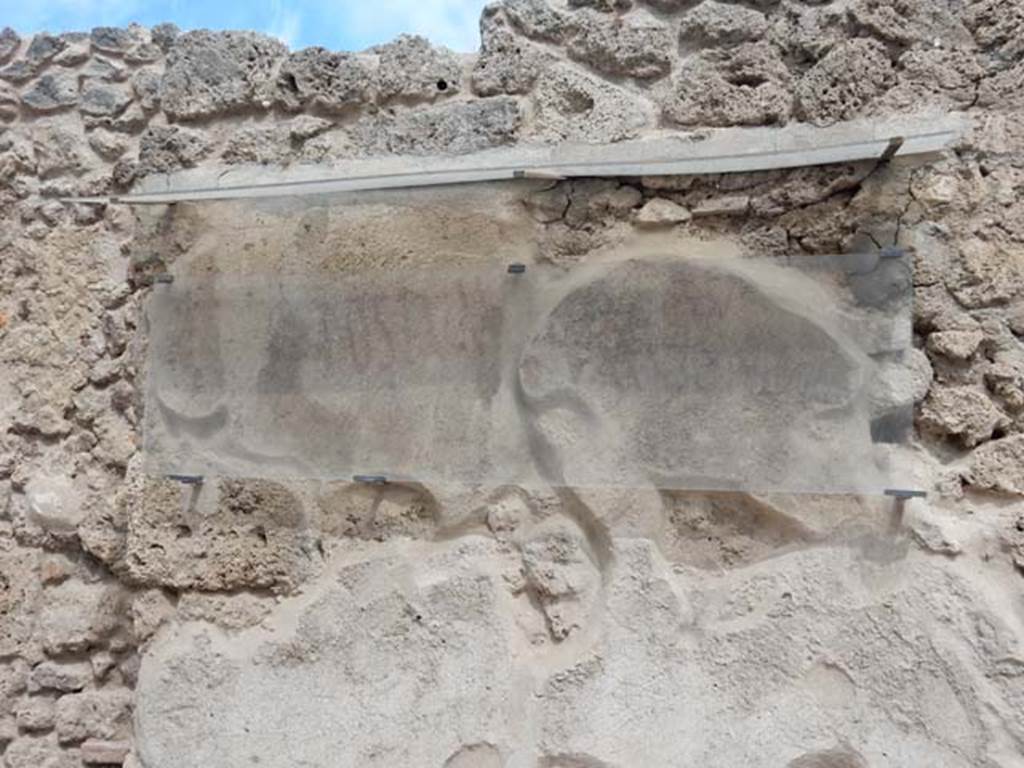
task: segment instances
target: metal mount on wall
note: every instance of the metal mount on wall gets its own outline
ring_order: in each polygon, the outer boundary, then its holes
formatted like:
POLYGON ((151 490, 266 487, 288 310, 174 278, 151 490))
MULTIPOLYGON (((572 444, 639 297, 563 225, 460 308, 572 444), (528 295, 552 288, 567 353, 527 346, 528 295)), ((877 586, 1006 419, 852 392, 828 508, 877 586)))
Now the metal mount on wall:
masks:
POLYGON ((894 533, 900 530, 903 524, 903 518, 905 510, 905 506, 908 499, 917 498, 924 498, 928 495, 926 491, 915 489, 884 489, 883 494, 894 499, 894 505, 890 522, 890 531, 894 533))
POLYGON ((201 475, 167 474, 166 478, 170 480, 176 481, 184 485, 198 486, 204 484, 204 477, 201 475))
POLYGON ((367 475, 360 474, 352 476, 352 480, 354 483, 358 483, 370 485, 384 485, 388 483, 386 476, 382 475, 367 475))

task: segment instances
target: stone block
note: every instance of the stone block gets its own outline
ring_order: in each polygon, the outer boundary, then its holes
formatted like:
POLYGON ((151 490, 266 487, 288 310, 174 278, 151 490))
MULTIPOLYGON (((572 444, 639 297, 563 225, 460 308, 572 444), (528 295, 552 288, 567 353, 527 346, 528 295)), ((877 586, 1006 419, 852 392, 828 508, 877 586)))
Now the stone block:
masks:
POLYGON ((788 69, 776 48, 763 41, 724 49, 710 49, 683 59, 673 79, 672 88, 664 105, 665 116, 677 124, 708 126, 767 125, 785 123, 789 118, 792 104, 791 77, 788 69))
POLYGON ((126 86, 100 83, 88 83, 82 92, 79 108, 85 114, 96 116, 115 116, 119 114, 130 104, 134 97, 130 88, 126 86))
POLYGON ((712 0, 705 0, 684 16, 680 24, 680 38, 684 41, 701 45, 725 45, 757 40, 764 36, 768 28, 768 23, 764 14, 756 10, 739 5, 728 4, 712 0))
POLYGON ((315 107, 331 112, 342 112, 365 103, 371 99, 373 91, 372 71, 367 58, 357 54, 332 52, 320 47, 312 47, 291 53, 282 63, 277 76, 277 98, 285 106, 292 109, 315 107))
POLYGON ((206 30, 189 31, 176 38, 167 55, 165 71, 161 85, 161 102, 166 113, 174 119, 185 120, 228 114, 254 109, 261 110, 272 103, 274 96, 273 76, 278 64, 286 54, 286 47, 277 40, 255 32, 213 32, 206 30))
POLYGON ((427 39, 419 36, 402 35, 393 41, 369 50, 380 58, 375 78, 378 97, 385 100, 392 98, 432 100, 440 96, 454 95, 462 90, 462 63, 457 55, 445 48, 433 46, 427 39))
POLYGON ((100 583, 86 583, 74 580, 68 580, 57 586, 44 590, 42 607, 38 619, 38 630, 45 650, 51 654, 73 653, 85 651, 97 646, 116 628, 121 610, 116 588, 100 583))
POLYGON ((78 85, 75 76, 64 74, 45 74, 34 84, 22 94, 22 104, 27 107, 38 112, 51 112, 76 105, 79 100, 78 85))
POLYGON ((513 97, 496 97, 492 99, 437 105, 391 115, 364 118, 352 128, 353 137, 365 154, 463 154, 512 143, 517 138, 522 119, 520 106, 513 97))
POLYGON ((28 677, 28 691, 35 692, 53 690, 65 693, 80 691, 92 682, 93 678, 92 666, 87 662, 64 662, 47 660, 33 667, 28 677))
POLYGON ((590 75, 571 65, 560 63, 545 68, 537 81, 533 91, 535 118, 532 129, 539 137, 547 141, 614 142, 634 137, 654 121, 652 106, 637 94, 590 75))
POLYGON ((650 14, 639 12, 620 17, 591 12, 581 12, 575 20, 576 28, 566 47, 570 57, 586 64, 598 71, 615 76, 623 76, 646 80, 657 79, 667 74, 671 66, 675 44, 673 33, 668 26, 650 14))
POLYGON ((131 692, 125 689, 107 687, 100 690, 68 694, 57 700, 56 707, 56 729, 58 738, 61 744, 79 743, 89 738, 108 740, 119 738, 125 734, 129 726, 131 707, 131 692))
POLYGON ((130 745, 128 741, 123 741, 88 739, 81 744, 80 751, 82 762, 88 765, 122 766, 130 750, 130 745))
POLYGON ((5 64, 14 54, 20 46, 21 42, 20 36, 11 27, 4 27, 0 32, 0 64, 5 64))
POLYGON ((24 699, 15 706, 15 717, 18 727, 25 732, 36 733, 50 731, 54 726, 55 718, 53 700, 45 697, 37 696, 32 696, 24 699))
POLYGON ((867 38, 841 42, 804 74, 795 87, 796 104, 795 109, 798 118, 813 122, 829 122, 850 119, 863 114, 872 101, 886 92, 895 80, 895 73, 884 46, 878 42, 867 38))
POLYGON ((995 431, 1008 425, 1008 418, 982 390, 969 386, 933 386, 929 395, 922 405, 918 423, 920 427, 944 437, 956 439, 966 448, 971 448, 990 439, 995 431))
POLYGON ((650 228, 668 227, 691 220, 692 216, 689 210, 675 202, 662 198, 652 198, 636 213, 635 222, 639 227, 650 228))

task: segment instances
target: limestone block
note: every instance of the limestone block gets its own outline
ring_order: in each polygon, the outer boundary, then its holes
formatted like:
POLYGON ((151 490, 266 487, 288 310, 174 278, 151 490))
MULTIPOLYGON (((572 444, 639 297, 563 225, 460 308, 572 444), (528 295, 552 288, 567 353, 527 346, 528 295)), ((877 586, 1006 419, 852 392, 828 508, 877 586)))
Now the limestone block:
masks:
POLYGON ((20 97, 15 89, 8 84, 0 82, 0 120, 9 121, 13 120, 17 117, 20 103, 20 97))
POLYGON ((135 596, 132 601, 130 611, 133 635, 138 642, 143 642, 151 637, 163 623, 173 616, 175 609, 174 603, 166 593, 158 589, 149 589, 135 596))
POLYGON ((646 12, 637 12, 620 17, 591 12, 581 12, 574 20, 576 24, 575 32, 569 40, 567 51, 571 57, 592 67, 598 71, 617 76, 626 76, 646 80, 663 77, 670 69, 675 42, 668 26, 646 12))
POLYGON ((829 122, 852 118, 863 112, 874 99, 882 95, 894 82, 893 68, 882 44, 867 38, 841 42, 804 74, 797 83, 794 91, 796 98, 795 112, 799 118, 814 122, 829 122))
POLYGON ((130 743, 126 741, 103 740, 97 739, 88 739, 80 746, 80 751, 82 762, 88 765, 122 765, 130 750, 130 743))
POLYGON ((226 141, 221 157, 226 164, 249 163, 261 164, 284 163, 291 149, 290 143, 286 137, 287 133, 283 126, 244 128, 233 133, 226 141))
POLYGON ((377 95, 382 99, 396 98, 432 100, 442 95, 454 95, 462 90, 462 64, 458 56, 446 48, 434 46, 426 39, 419 36, 401 35, 393 41, 370 49, 379 59, 375 80, 377 95))
POLYGON ((44 661, 32 668, 28 681, 28 688, 30 692, 53 690, 64 692, 73 692, 81 690, 91 683, 93 678, 92 666, 87 662, 64 662, 48 660, 44 661))
POLYGON ((44 32, 34 35, 25 53, 26 60, 35 65, 43 65, 67 47, 67 39, 62 36, 56 36, 44 32))
POLYGON ((502 6, 515 27, 529 38, 551 42, 562 42, 574 24, 566 12, 554 7, 545 0, 505 0, 502 6))
POLYGON ((712 49, 684 58, 673 80, 672 90, 664 106, 665 115, 677 124, 711 126, 758 125, 785 123, 789 117, 793 98, 790 92, 790 73, 776 49, 764 42, 742 44, 732 49, 712 49))
POLYGON ((80 652, 99 645, 118 625, 119 602, 116 588, 99 583, 86 583, 74 580, 69 580, 47 589, 43 593, 43 604, 38 617, 38 629, 45 651, 54 654, 80 652))
POLYGON ((960 241, 960 269, 947 275, 947 284, 951 292, 962 305, 969 308, 983 307, 1002 303, 1024 294, 1024 254, 1014 243, 1007 240, 996 232, 992 238, 976 237, 960 241))
POLYGON ((129 144, 127 138, 103 128, 98 128, 88 133, 88 141, 89 145, 97 155, 108 161, 115 161, 127 151, 129 144))
POLYGON ((106 687, 99 690, 68 694, 58 699, 56 705, 56 729, 59 741, 63 744, 80 742, 88 738, 105 739, 115 739, 124 734, 129 722, 132 696, 130 690, 106 687))
POLYGON ((0 667, 0 710, 6 712, 10 710, 13 700, 28 689, 28 680, 30 672, 29 664, 22 658, 12 655, 10 660, 0 667))
POLYGON ((178 126, 151 127, 140 137, 138 175, 142 176, 152 173, 164 173, 183 168, 193 167, 212 151, 212 145, 206 134, 178 126))
POLYGON ((999 60, 1008 61, 1019 59, 1024 49, 1024 9, 1012 0, 975 0, 962 9, 961 18, 972 34, 976 43, 985 51, 999 60))
POLYGON ((26 732, 36 733, 49 731, 54 727, 55 717, 53 700, 45 697, 37 696, 32 696, 24 699, 15 706, 15 716, 18 727, 26 732))
POLYGON ((716 0, 704 0, 697 7, 689 11, 683 18, 680 25, 680 36, 682 40, 703 45, 724 45, 756 40, 764 36, 768 28, 768 23, 764 14, 756 10, 742 6, 723 3, 716 0))
POLYGON ((510 97, 498 97, 485 100, 444 104, 399 113, 393 116, 387 114, 363 118, 352 129, 353 136, 360 148, 367 154, 462 154, 512 143, 518 134, 522 118, 519 102, 510 97))
POLYGON ((928 336, 927 347, 929 351, 953 360, 965 361, 972 357, 977 350, 984 337, 982 330, 952 330, 935 332, 928 336))
POLYGON ((0 64, 5 64, 14 54, 20 46, 21 42, 20 36, 10 27, 4 27, 0 32, 0 64))
POLYGON ((143 41, 137 43, 124 53, 124 59, 127 63, 135 65, 148 64, 154 63, 160 60, 163 55, 163 50, 155 43, 147 41, 143 41))
POLYGON ((543 68, 545 62, 552 58, 528 40, 518 34, 511 28, 506 16, 496 4, 485 6, 482 13, 480 51, 472 71, 471 82, 473 90, 479 96, 491 96, 501 94, 516 94, 529 92, 543 68))
POLYGON ((73 106, 79 102, 78 85, 75 77, 71 75, 53 73, 44 75, 34 84, 22 94, 22 104, 38 112, 51 112, 73 106))
POLYGON ((142 29, 138 27, 121 28, 117 27, 104 26, 91 29, 90 40, 92 45, 95 49, 105 52, 123 55, 140 42, 142 35, 142 29))
POLYGON ((572 182, 569 202, 564 211, 564 219, 570 227, 581 228, 596 220, 605 220, 609 218, 626 219, 641 203, 643 198, 641 192, 633 186, 613 180, 599 179, 581 179, 572 182))
POLYGON ((128 80, 130 76, 129 69, 118 61, 104 56, 94 55, 89 60, 87 64, 78 73, 80 77, 109 82, 122 82, 128 80))
POLYGON ((329 130, 333 127, 334 123, 328 120, 307 115, 299 115, 291 120, 287 125, 288 135, 294 141, 302 142, 321 134, 329 130))
POLYGON ((850 8, 850 16, 854 24, 887 43, 907 46, 922 42, 933 45, 937 42, 952 47, 973 44, 971 35, 955 15, 942 5, 931 0, 856 0, 850 8))
POLYGON ((0 750, 4 749, 11 742, 18 738, 18 729, 14 717, 8 715, 0 716, 0 750))
POLYGON ((369 61, 364 56, 348 53, 335 53, 319 47, 312 47, 291 53, 283 62, 277 77, 277 94, 281 102, 288 108, 297 109, 307 106, 314 106, 331 112, 341 112, 369 101, 372 96, 372 72, 369 61))
POLYGON ((901 56, 897 63, 898 78, 893 88, 878 101, 875 108, 876 113, 907 112, 928 107, 938 109, 966 109, 975 102, 979 82, 985 75, 985 71, 978 59, 971 51, 958 48, 929 48, 912 48, 901 56))
POLYGON ((69 174, 76 174, 85 169, 84 142, 82 136, 70 130, 54 126, 42 126, 32 132, 32 144, 36 162, 36 170, 40 177, 44 179, 69 174))
POLYGON ((79 768, 80 764, 76 751, 63 749, 57 742, 55 737, 51 734, 43 737, 29 736, 19 737, 10 743, 3 755, 5 768, 79 768))
POLYGON ((89 36, 81 33, 69 33, 61 36, 66 43, 66 47, 52 58, 52 63, 64 67, 77 67, 87 62, 92 54, 89 36))
POLYGON ((113 116, 121 113, 135 97, 128 86, 97 83, 88 83, 82 91, 79 108, 83 113, 95 116, 113 116))
POLYGON ((533 101, 536 114, 533 129, 542 139, 588 142, 613 142, 633 137, 654 120, 651 106, 638 95, 588 74, 568 64, 555 64, 544 69, 533 90, 533 101))
POLYGON ((166 67, 161 86, 161 102, 166 113, 173 118, 184 120, 232 113, 247 109, 261 108, 273 98, 273 73, 278 63, 286 54, 285 46, 273 38, 254 32, 212 32, 205 29, 187 32, 176 38, 167 55, 166 67))
POLYGON ((713 216, 741 216, 746 214, 750 206, 750 197, 746 195, 728 195, 724 196, 712 197, 700 201, 691 209, 694 217, 713 216))
POLYGON ((1008 418, 982 391, 970 386, 939 387, 935 386, 923 404, 918 422, 921 427, 942 436, 956 438, 964 447, 972 447, 991 438, 994 431, 1007 425, 1008 418))
POLYGON ((834 46, 848 37, 848 22, 847 7, 838 3, 812 4, 788 2, 781 5, 769 18, 769 29, 767 37, 775 46, 796 60, 809 63, 815 62, 831 50, 834 46))
POLYGON ((0 655, 7 657, 23 654, 30 655, 34 636, 37 612, 40 608, 41 590, 36 569, 39 556, 35 550, 13 546, 0 548, 0 655))
POLYGON ((971 464, 966 476, 967 482, 976 487, 1000 492, 1024 495, 1024 435, 1018 434, 989 442, 976 449, 971 456, 971 464))
POLYGON ((661 198, 653 198, 637 211, 635 219, 637 226, 649 228, 669 227, 690 220, 692 216, 689 210, 675 202, 661 198))
POLYGON ((30 478, 25 490, 28 507, 28 520, 47 531, 60 532, 73 532, 85 515, 82 504, 83 490, 75 484, 73 480, 65 475, 51 475, 39 473, 30 478))
POLYGON ((101 681, 105 680, 110 671, 116 666, 116 661, 112 655, 106 651, 100 651, 92 655, 90 661, 90 665, 92 672, 96 679, 101 681))
POLYGON ((126 557, 129 573, 136 582, 144 585, 212 590, 251 588, 271 588, 286 590, 302 582, 315 567, 312 557, 313 539, 303 521, 302 502, 284 486, 268 481, 224 481, 220 487, 209 485, 202 487, 198 500, 188 504, 177 484, 151 480, 146 483, 142 496, 134 500, 126 545, 126 557))
POLYGON ((173 45, 176 40, 180 35, 180 30, 175 24, 166 22, 153 26, 150 31, 152 42, 157 45, 160 49, 166 53, 173 45))

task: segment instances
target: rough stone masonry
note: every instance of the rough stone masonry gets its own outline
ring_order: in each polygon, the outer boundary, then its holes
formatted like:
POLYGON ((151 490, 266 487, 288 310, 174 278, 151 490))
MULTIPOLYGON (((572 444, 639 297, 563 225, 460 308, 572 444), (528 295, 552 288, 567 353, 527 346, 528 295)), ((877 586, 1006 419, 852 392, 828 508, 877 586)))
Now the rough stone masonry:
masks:
POLYGON ((1018 0, 701 0, 504 0, 483 10, 480 53, 463 57, 411 36, 361 52, 293 51, 261 34, 134 27, 23 38, 8 28, 0 32, 0 744, 5 768, 227 766, 525 768, 1024 766, 1024 86, 1024 5, 1018 0), (763 253, 826 253, 898 243, 915 253, 914 368, 877 398, 916 404, 915 476, 931 493, 894 524, 882 501, 852 497, 501 488, 452 498, 420 486, 303 486, 238 479, 213 482, 191 506, 179 486, 145 476, 139 454, 145 336, 140 313, 151 271, 190 251, 188 230, 117 204, 64 204, 58 197, 123 193, 147 175, 206 165, 322 163, 365 156, 462 153, 518 143, 609 142, 671 133, 696 139, 712 128, 965 112, 972 128, 955 148, 923 162, 863 163, 760 173, 559 182, 530 200, 542 259, 570 262, 644 227, 763 253))

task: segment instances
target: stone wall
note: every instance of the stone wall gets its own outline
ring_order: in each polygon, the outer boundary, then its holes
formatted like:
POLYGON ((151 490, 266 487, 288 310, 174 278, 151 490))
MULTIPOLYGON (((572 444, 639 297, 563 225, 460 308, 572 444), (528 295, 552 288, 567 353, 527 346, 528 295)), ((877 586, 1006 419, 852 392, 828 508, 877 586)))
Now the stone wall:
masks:
POLYGON ((1019 766, 1024 747, 1024 610, 1024 88, 1024 6, 1015 0, 855 0, 728 3, 714 0, 506 0, 483 11, 480 54, 462 57, 411 36, 361 53, 296 50, 256 33, 98 28, 87 34, 0 35, 0 743, 6 768, 83 765, 379 765, 579 768, 653 766, 1019 766), (298 488, 262 481, 223 481, 200 496, 144 475, 139 453, 145 276, 190 250, 188 229, 159 210, 59 202, 59 196, 119 194, 147 175, 200 166, 310 163, 365 156, 463 153, 520 142, 610 142, 659 134, 699 138, 707 129, 965 111, 973 128, 951 152, 921 162, 863 163, 752 174, 559 182, 531 198, 541 258, 572 262, 645 226, 763 254, 828 252, 899 243, 915 253, 915 372, 879 397, 918 402, 913 474, 932 494, 894 527, 881 501, 838 497, 503 489, 457 497, 419 486, 298 488))

